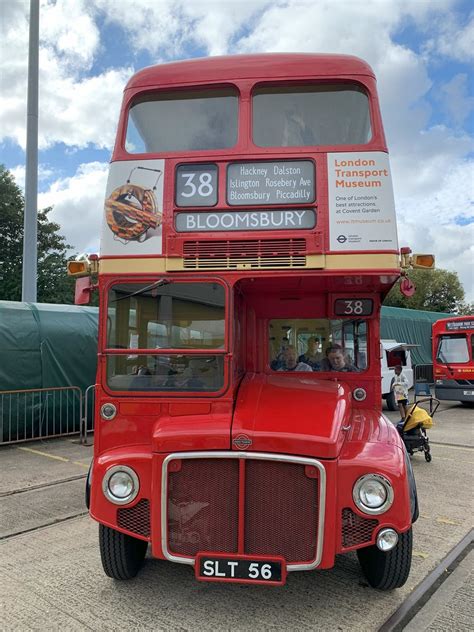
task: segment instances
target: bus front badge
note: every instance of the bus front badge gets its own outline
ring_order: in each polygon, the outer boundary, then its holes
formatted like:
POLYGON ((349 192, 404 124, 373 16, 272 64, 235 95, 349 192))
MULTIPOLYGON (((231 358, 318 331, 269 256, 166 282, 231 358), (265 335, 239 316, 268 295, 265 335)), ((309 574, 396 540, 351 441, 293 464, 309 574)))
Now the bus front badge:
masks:
POLYGON ((233 445, 238 449, 240 450, 244 450, 248 448, 252 445, 252 440, 247 435, 243 434, 240 434, 235 437, 233 441, 233 445))

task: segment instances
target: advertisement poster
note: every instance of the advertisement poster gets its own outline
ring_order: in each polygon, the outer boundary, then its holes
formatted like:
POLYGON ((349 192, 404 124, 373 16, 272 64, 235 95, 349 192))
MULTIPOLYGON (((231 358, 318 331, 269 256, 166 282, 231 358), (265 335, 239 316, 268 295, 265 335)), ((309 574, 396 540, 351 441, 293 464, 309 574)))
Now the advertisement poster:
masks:
POLYGON ((328 153, 328 194, 330 237, 330 250, 335 251, 371 251, 398 250, 398 244, 393 190, 388 155, 383 152, 328 153))
POLYGON ((145 161, 120 161, 111 164, 108 178, 100 247, 101 256, 117 256, 162 254, 163 187, 164 175, 164 160, 147 160, 145 161))

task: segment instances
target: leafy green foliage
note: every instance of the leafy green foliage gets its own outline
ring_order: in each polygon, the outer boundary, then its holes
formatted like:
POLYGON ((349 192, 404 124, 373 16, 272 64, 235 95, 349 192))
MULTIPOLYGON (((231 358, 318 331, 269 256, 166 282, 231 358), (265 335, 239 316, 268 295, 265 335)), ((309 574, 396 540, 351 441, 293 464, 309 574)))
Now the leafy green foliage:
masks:
POLYGON ((466 308, 464 301, 464 290, 456 272, 440 269, 426 270, 416 269, 409 272, 408 276, 416 284, 416 291, 414 296, 407 298, 401 294, 398 282, 390 291, 384 301, 384 305, 389 306, 437 312, 460 313, 467 313, 461 310, 466 308))
MULTIPOLYGON (((0 300, 21 301, 22 291, 22 282, 24 198, 12 175, 4 166, 0 164, 0 300)), ((73 303, 75 280, 67 276, 66 267, 69 258, 67 254, 71 247, 59 233, 60 225, 49 220, 48 216, 52 209, 51 207, 38 211, 38 259, 37 298, 38 302, 53 303, 73 303)))

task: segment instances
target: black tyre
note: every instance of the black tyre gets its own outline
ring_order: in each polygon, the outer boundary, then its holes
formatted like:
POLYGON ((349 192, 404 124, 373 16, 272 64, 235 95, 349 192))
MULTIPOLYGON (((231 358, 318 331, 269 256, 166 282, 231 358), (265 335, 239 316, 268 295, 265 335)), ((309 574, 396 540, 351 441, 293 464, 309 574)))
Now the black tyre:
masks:
POLYGON ((474 407, 474 402, 470 401, 462 401, 460 402, 463 406, 471 408, 474 407))
POLYGON ((99 541, 102 564, 105 573, 110 577, 119 580, 126 580, 135 577, 142 565, 146 554, 148 543, 145 541, 137 539, 100 524, 99 527, 99 541))
POLYGON ((426 450, 424 455, 427 462, 431 462, 432 460, 432 456, 429 450, 427 452, 426 450))
POLYGON ((400 535, 397 545, 390 552, 382 552, 375 545, 365 548, 357 550, 358 559, 368 583, 374 588, 381 590, 391 590, 403 586, 407 579, 411 568, 412 550, 412 528, 400 535))
POLYGON ((394 411, 398 410, 398 407, 394 392, 392 391, 387 395, 386 399, 387 407, 390 411, 394 411))

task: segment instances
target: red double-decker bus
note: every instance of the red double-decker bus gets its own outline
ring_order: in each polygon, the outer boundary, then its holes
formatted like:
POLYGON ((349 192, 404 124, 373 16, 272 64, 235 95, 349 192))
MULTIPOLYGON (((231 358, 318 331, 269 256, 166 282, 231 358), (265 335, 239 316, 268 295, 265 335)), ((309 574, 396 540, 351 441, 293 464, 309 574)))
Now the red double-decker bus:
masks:
MULTIPOLYGON (((107 187, 100 258, 91 262, 100 294, 99 366, 97 372, 94 458, 88 484, 91 516, 99 522, 99 539, 104 571, 114 579, 134 577, 150 547, 152 556, 192 566, 198 580, 283 584, 289 572, 332 568, 336 554, 357 550, 363 572, 372 586, 389 590, 405 583, 411 565, 412 523, 417 517, 416 489, 406 451, 394 427, 381 413, 379 303, 401 274, 390 170, 373 72, 360 58, 339 55, 277 54, 201 59, 160 65, 139 71, 126 86, 107 187)), ((91 283, 87 278, 79 288, 87 292, 91 283)))
POLYGON ((432 344, 433 370, 435 382, 435 394, 438 399, 459 401, 465 405, 474 406, 474 316, 459 316, 439 320, 434 323, 432 329, 432 344))

